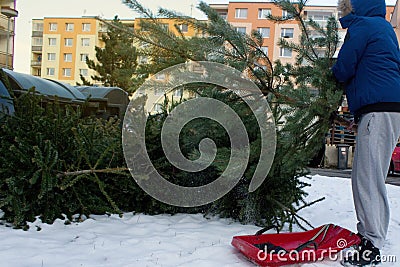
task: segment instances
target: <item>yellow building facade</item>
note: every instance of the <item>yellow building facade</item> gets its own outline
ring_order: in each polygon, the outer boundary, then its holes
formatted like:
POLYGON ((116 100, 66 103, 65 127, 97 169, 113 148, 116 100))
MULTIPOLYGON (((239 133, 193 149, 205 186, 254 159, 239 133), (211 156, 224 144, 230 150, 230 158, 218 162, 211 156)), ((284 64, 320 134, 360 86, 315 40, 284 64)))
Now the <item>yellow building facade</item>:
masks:
POLYGON ((95 59, 95 46, 102 46, 101 35, 106 32, 104 25, 94 17, 70 18, 50 18, 32 20, 32 38, 31 61, 31 74, 33 75, 68 83, 75 86, 77 82, 81 82, 80 74, 90 81, 90 76, 95 73, 89 69, 86 63, 86 58, 95 59))
MULTIPOLYGON (((90 82, 95 83, 90 77, 95 74, 93 70, 87 68, 86 57, 92 60, 96 58, 95 46, 101 47, 105 46, 101 39, 102 35, 107 32, 107 24, 94 17, 69 18, 51 17, 46 17, 43 19, 32 19, 31 74, 33 75, 56 80, 68 83, 72 85, 81 82, 80 75, 84 76, 90 82)), ((193 28, 186 24, 180 23, 175 19, 163 18, 158 19, 162 25, 171 32, 177 34, 179 29, 182 34, 186 37, 191 37, 199 34, 193 28)), ((137 29, 145 34, 146 30, 140 28, 140 21, 145 19, 139 19, 133 20, 120 19, 121 22, 132 29, 137 29)), ((144 63, 149 59, 141 56, 138 63, 144 63)), ((106 20, 106 22, 111 22, 111 20, 106 20)))

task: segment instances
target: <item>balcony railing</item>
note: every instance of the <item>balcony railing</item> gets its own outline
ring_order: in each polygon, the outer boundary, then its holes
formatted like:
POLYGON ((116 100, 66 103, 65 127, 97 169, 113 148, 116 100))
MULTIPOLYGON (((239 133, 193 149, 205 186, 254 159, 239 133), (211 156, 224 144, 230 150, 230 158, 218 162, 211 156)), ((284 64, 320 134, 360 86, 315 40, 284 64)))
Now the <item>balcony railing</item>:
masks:
POLYGON ((33 52, 37 52, 40 51, 38 52, 42 51, 42 46, 32 46, 32 50, 33 52))
MULTIPOLYGON (((6 60, 7 56, 6 55, 8 54, 4 53, 6 52, 0 51, 0 67, 5 67, 6 65, 6 60)), ((12 68, 13 56, 12 54, 9 54, 8 59, 8 65, 11 69, 12 68)))
POLYGON ((43 37, 43 31, 33 31, 32 33, 32 37, 43 37))
POLYGON ((31 66, 34 67, 40 67, 42 63, 41 61, 31 61, 31 66))
MULTIPOLYGON (((1 14, 0 15, 0 31, 2 31, 7 32, 8 24, 8 18, 5 16, 1 14)), ((10 32, 13 32, 14 30, 14 23, 13 19, 11 19, 10 24, 10 32)))

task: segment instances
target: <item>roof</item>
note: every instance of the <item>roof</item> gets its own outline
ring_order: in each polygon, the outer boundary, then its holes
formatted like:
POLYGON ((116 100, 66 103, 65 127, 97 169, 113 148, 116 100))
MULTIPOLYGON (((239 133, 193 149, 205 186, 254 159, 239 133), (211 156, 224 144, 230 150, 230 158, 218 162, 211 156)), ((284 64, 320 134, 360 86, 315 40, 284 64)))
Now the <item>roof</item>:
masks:
POLYGON ((83 95, 90 100, 91 99, 106 99, 111 103, 115 103, 119 104, 124 102, 127 101, 129 102, 128 93, 118 87, 110 87, 90 86, 76 86, 75 88, 79 90, 83 95), (122 100, 123 99, 126 101, 121 102, 122 100))
POLYGON ((5 114, 13 114, 14 112, 14 107, 13 102, 9 93, 4 85, 0 79, 0 120, 4 115, 5 114))
POLYGON ((47 79, 43 79, 38 77, 26 74, 16 72, 3 68, 2 70, 12 79, 19 88, 13 88, 13 90, 19 90, 26 91, 34 87, 37 92, 43 95, 52 97, 56 96, 63 99, 75 101, 85 101, 86 97, 78 90, 72 86, 67 84, 52 80, 47 79))

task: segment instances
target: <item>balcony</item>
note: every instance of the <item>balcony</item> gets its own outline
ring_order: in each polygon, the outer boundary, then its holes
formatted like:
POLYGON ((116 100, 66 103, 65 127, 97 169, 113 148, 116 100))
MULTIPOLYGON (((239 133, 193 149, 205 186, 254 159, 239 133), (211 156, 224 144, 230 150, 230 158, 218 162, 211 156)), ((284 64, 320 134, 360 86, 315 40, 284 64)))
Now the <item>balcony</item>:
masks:
POLYGON ((31 62, 31 67, 41 67, 41 63, 43 63, 41 61, 33 60, 31 62))
MULTIPOLYGON (((8 19, 5 15, 1 14, 0 15, 0 35, 3 35, 7 34, 8 24, 8 19)), ((10 34, 12 35, 14 31, 14 21, 15 20, 11 19, 10 24, 10 34)))
MULTIPOLYGON (((0 51, 0 68, 6 67, 6 57, 7 59, 6 55, 8 54, 4 53, 6 52, 0 51)), ((8 59, 8 64, 9 68, 11 66, 12 68, 13 59, 13 55, 11 54, 9 54, 8 59)))
POLYGON ((102 35, 106 35, 106 32, 98 32, 98 38, 100 39, 104 36, 102 35))
POLYGON ((32 46, 32 52, 41 52, 42 50, 42 46, 32 46))
POLYGON ((32 31, 32 37, 43 37, 43 31, 32 31))

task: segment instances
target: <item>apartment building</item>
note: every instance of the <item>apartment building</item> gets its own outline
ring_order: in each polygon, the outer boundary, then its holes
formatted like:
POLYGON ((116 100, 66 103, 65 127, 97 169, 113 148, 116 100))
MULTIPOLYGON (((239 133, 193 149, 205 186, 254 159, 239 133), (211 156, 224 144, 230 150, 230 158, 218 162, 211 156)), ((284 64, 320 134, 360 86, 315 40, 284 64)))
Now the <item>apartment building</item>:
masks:
MULTIPOLYGON (((86 58, 95 59, 95 46, 101 47, 105 46, 101 39, 102 35, 107 32, 107 25, 95 17, 66 18, 54 17, 45 17, 44 19, 32 19, 31 74, 33 75, 65 82, 74 85, 78 82, 81 82, 80 75, 84 76, 89 81, 95 83, 90 77, 95 73, 87 67, 86 58)), ((160 23, 167 29, 172 32, 177 33, 176 25, 184 36, 189 37, 197 35, 197 33, 193 28, 186 24, 180 23, 173 19, 165 18, 161 18, 160 23)), ((145 19, 139 18, 135 20, 120 19, 121 22, 133 30, 137 28, 145 33, 147 29, 141 29, 140 25, 140 21, 145 19)), ((140 57, 138 62, 143 63, 147 62, 148 57, 140 57)))
POLYGON ((391 24, 393 27, 395 31, 398 40, 400 43, 400 6, 400 2, 397 0, 393 11, 393 15, 392 15, 390 20, 391 24))
POLYGON ((0 0, 0 6, 1 10, 0 17, 0 68, 4 67, 9 69, 13 69, 14 55, 15 18, 18 16, 18 12, 16 9, 16 0, 0 0))
MULTIPOLYGON (((211 4, 210 6, 215 10, 233 26, 237 31, 249 34, 253 31, 259 31, 263 37, 263 49, 272 61, 280 60, 283 63, 294 63, 296 56, 294 52, 286 48, 282 48, 277 45, 281 37, 285 38, 295 43, 298 43, 301 32, 299 25, 296 21, 290 18, 291 15, 271 2, 249 2, 233 1, 226 4, 211 4), (277 23, 271 21, 266 18, 269 15, 289 18, 289 20, 283 22, 277 23)), ((304 14, 305 20, 312 19, 324 27, 330 17, 340 18, 336 6, 305 6, 304 14)), ((387 15, 386 19, 390 21, 395 6, 387 6, 387 15)), ((346 31, 342 29, 338 31, 342 42, 343 42, 346 31)))
MULTIPOLYGON (((103 47, 103 44, 101 40, 102 34, 106 33, 107 29, 103 23, 94 17, 80 17, 76 18, 66 17, 45 17, 44 19, 32 19, 31 62, 31 74, 33 75, 60 81, 74 85, 78 82, 81 82, 80 74, 92 82, 90 76, 94 74, 92 70, 88 69, 86 62, 86 58, 95 59, 95 46, 103 47)), ((129 24, 129 21, 125 23, 129 24)))

